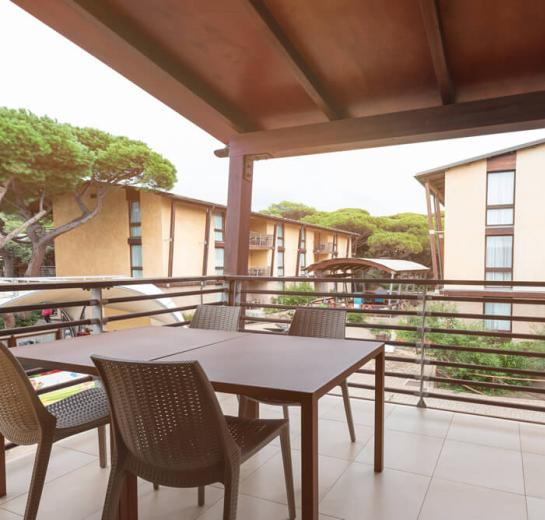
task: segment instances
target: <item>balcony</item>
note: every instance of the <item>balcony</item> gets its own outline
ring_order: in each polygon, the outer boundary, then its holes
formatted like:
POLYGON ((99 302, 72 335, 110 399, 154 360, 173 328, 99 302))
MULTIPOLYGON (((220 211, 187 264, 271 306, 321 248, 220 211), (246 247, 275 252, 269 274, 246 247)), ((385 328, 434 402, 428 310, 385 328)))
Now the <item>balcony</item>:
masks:
POLYGON ((314 249, 314 253, 321 254, 329 254, 333 253, 334 249, 334 243, 332 242, 328 242, 326 243, 320 243, 315 245, 314 249))
MULTIPOLYGON (((358 439, 355 444, 348 443, 342 398, 329 395, 320 401, 320 510, 324 519, 439 520, 454 518, 476 518, 502 520, 542 519, 545 511, 545 489, 542 484, 545 467, 545 427, 510 421, 411 407, 392 403, 387 406, 385 470, 379 478, 373 473, 372 458, 373 404, 365 400, 353 399, 352 405, 358 439)), ((40 511, 40 520, 99 520, 109 471, 99 468, 94 431, 58 443, 54 449, 48 479, 45 486, 40 511)), ((281 459, 279 446, 274 444, 242 467, 238 520, 284 519, 286 511, 281 459)), ((207 503, 202 509, 196 506, 196 491, 164 488, 154 491, 151 484, 141 481, 139 487, 140 519, 186 518, 208 520, 220 520, 222 511, 222 488, 213 486, 207 489, 207 503)), ((22 518, 34 451, 23 446, 7 451, 8 495, 0 500, 0 519, 11 520, 22 518)), ((293 461, 299 460, 299 413, 291 408, 293 461)), ((219 394, 220 403, 226 413, 237 413, 236 397, 219 394)), ((273 418, 281 416, 279 407, 262 406, 262 416, 273 418)), ((295 471, 297 501, 300 501, 300 475, 297 465, 295 471)))
MULTIPOLYGON (((302 279, 285 278, 285 290, 274 284, 264 289, 250 284, 261 277, 221 277, 145 280, 158 285, 184 283, 201 289, 113 298, 108 293, 110 286, 141 283, 135 280, 80 281, 81 288, 95 290, 92 299, 54 303, 70 310, 76 303, 107 308, 88 317, 65 315, 67 321, 6 329, 0 334, 11 339, 26 334, 68 329, 76 326, 107 327, 117 321, 185 312, 174 325, 187 325, 196 296, 227 300, 229 290, 246 295, 244 330, 261 333, 280 331, 289 324, 292 309, 327 297, 330 307, 348 308, 347 337, 354 339, 384 338, 387 343, 385 433, 385 471, 379 475, 373 473, 374 365, 366 365, 348 379, 358 442, 349 443, 342 400, 335 389, 320 400, 319 429, 320 511, 323 519, 439 520, 469 517, 499 520, 538 520, 545 514, 545 407, 543 403, 545 372, 543 365, 545 335, 538 331, 524 332, 516 328, 522 323, 541 324, 544 320, 539 313, 526 311, 528 303, 545 310, 544 283, 510 283, 512 291, 487 295, 483 282, 458 282, 449 290, 425 280, 401 280, 391 293, 380 293, 381 305, 376 305, 377 293, 322 291, 323 282, 337 288, 332 279, 305 278, 304 282, 317 285, 313 294, 289 288, 302 279), (473 304, 504 299, 522 300, 516 285, 525 295, 526 315, 504 316, 478 314, 453 307, 467 301, 473 304), (107 307, 127 301, 151 302, 151 297, 180 299, 178 306, 108 316, 107 307), (275 304, 251 303, 252 297, 270 293, 291 297, 275 304), (487 330, 484 324, 491 319, 512 323, 511 331, 487 330), (450 308, 436 308, 437 302, 449 302, 450 308), (453 320, 461 320, 457 329, 452 327, 453 320)), ((109 469, 99 469, 95 431, 56 443, 40 508, 40 519, 99 520, 109 469)), ((285 494, 279 445, 273 444, 242 466, 238 520, 286 518, 285 494)), ((148 482, 139 482, 140 518, 184 518, 220 520, 222 509, 222 488, 210 486, 205 507, 197 507, 195 491, 163 488, 155 492, 148 482)), ((0 499, 0 520, 15 520, 22 517, 35 449, 14 446, 7 450, 8 494, 0 499)), ((300 504, 300 413, 292 407, 290 422, 297 497, 300 504)), ((223 410, 231 415, 237 412, 236 397, 218 393, 223 410)), ((261 406, 262 417, 281 417, 281 407, 261 406)), ((55 391, 69 388, 69 383, 55 386, 55 391)), ((62 281, 49 291, 63 290, 62 281)), ((13 283, 2 288, 14 292, 13 283)), ((51 389, 41 388, 39 394, 47 394, 51 389)), ((351 283, 338 284, 345 290, 351 283)))
POLYGON ((250 276, 261 277, 270 276, 271 268, 270 266, 257 266, 255 267, 249 267, 248 270, 248 275, 250 276))
POLYGON ((274 237, 272 234, 265 234, 254 232, 250 232, 250 239, 249 243, 250 249, 270 249, 273 247, 274 237))

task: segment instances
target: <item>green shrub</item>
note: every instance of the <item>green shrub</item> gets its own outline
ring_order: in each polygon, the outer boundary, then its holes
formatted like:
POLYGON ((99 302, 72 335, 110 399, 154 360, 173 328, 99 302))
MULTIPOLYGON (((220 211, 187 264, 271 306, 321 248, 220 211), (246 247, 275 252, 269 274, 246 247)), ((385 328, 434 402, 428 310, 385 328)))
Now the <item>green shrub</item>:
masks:
POLYGON ((314 287, 310 283, 306 282, 297 283, 290 286, 286 286, 285 290, 287 291, 302 292, 309 293, 309 296, 289 295, 282 295, 274 299, 274 303, 277 303, 281 305, 292 306, 304 306, 309 304, 316 298, 311 293, 315 293, 314 287))

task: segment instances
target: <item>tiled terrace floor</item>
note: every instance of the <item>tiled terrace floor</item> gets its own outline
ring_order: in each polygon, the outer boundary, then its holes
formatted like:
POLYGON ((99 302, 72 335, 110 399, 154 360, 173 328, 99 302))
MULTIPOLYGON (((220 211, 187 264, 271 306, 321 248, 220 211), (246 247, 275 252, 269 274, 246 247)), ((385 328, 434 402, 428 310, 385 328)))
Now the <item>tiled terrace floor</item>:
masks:
MULTIPOLYGON (((386 467, 382 475, 374 475, 372 465, 373 402, 353 399, 353 408, 357 429, 358 443, 352 445, 349 441, 341 399, 326 396, 320 403, 320 508, 322 519, 369 520, 446 520, 462 518, 466 520, 545 520, 545 427, 398 405, 386 405, 386 467)), ((96 434, 92 432, 59 443, 54 450, 42 501, 39 518, 61 520, 99 519, 109 470, 98 468, 96 434)), ((239 505, 239 520, 274 520, 288 517, 279 446, 273 444, 243 466, 239 505)), ((201 509, 196 504, 196 490, 161 489, 155 492, 149 483, 141 482, 139 487, 141 519, 185 519, 220 520, 222 515, 222 489, 218 486, 207 487, 207 504, 201 509)), ((8 495, 0 500, 0 520, 17 520, 23 514, 34 451, 27 448, 17 448, 8 453, 8 495)), ((300 442, 297 410, 292 411, 292 439, 297 488, 300 480, 299 452, 300 442)), ((237 403, 231 396, 220 396, 225 413, 233 413, 237 403)), ((278 416, 279 409, 266 406, 264 416, 278 416)))

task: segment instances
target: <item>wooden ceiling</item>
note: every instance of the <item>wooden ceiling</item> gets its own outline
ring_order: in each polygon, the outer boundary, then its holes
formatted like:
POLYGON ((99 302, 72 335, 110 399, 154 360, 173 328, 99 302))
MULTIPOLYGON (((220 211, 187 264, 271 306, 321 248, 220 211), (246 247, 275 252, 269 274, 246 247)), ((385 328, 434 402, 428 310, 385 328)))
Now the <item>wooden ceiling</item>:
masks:
POLYGON ((539 0, 151 0, 14 0, 20 6, 231 147, 231 153, 277 156, 293 155, 545 126, 545 1, 539 0))

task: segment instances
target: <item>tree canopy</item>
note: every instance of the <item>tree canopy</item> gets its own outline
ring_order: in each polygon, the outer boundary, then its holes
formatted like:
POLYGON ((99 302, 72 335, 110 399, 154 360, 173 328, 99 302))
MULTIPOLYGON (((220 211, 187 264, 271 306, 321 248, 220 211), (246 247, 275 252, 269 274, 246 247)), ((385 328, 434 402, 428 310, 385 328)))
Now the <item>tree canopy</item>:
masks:
POLYGON ((106 193, 114 185, 128 185, 146 188, 171 189, 176 180, 176 171, 172 163, 148 147, 145 143, 122 136, 115 136, 95 128, 81 128, 58 122, 46 116, 38 116, 28 111, 0 107, 0 217, 3 223, 0 227, 0 253, 5 255, 9 242, 28 240, 33 248, 27 275, 37 275, 47 247, 57 237, 83 224, 96 216, 101 210, 106 193), (74 219, 55 228, 51 224, 52 197, 61 193, 71 193, 80 210, 80 214, 74 219), (91 191, 97 196, 90 207, 84 196, 91 191), (8 226, 8 217, 12 217, 8 226))
POLYGON ((283 201, 271 205, 263 211, 263 213, 274 216, 296 220, 300 220, 305 217, 316 213, 316 209, 301 203, 287 201, 283 201))

